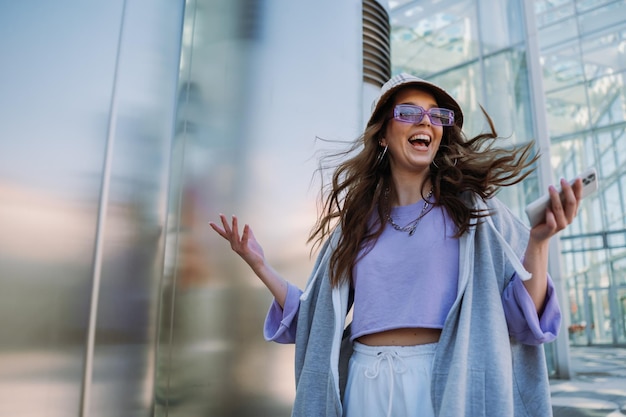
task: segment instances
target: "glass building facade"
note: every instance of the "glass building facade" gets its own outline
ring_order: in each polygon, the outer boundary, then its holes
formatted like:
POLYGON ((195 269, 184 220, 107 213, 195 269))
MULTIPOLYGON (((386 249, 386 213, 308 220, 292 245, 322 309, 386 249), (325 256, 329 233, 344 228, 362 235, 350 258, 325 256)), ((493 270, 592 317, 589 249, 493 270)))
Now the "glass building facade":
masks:
POLYGON ((624 84, 626 69, 626 1, 538 1, 536 5, 536 12, 551 142, 554 168, 559 175, 568 177, 581 167, 596 166, 601 180, 599 192, 586 202, 575 224, 561 237, 570 308, 570 340, 577 344, 626 344, 626 234, 625 230, 626 202, 626 173, 624 162, 626 158, 626 92, 624 84))
MULTIPOLYGON (((552 249, 561 254, 551 266, 551 273, 559 284, 567 329, 556 344, 600 344, 617 345, 626 343, 626 164, 626 89, 623 81, 626 71, 626 1, 562 0, 510 1, 460 0, 442 1, 426 0, 398 0, 389 2, 392 28, 392 69, 394 73, 405 71, 430 79, 445 86, 457 97, 468 114, 466 130, 469 136, 485 128, 479 104, 493 117, 504 147, 534 140, 542 157, 539 168, 532 177, 517 186, 501 191, 500 196, 524 219, 523 206, 535 198, 550 183, 561 177, 571 178, 589 166, 598 169, 600 189, 583 202, 575 222, 562 234, 552 249)), ((553 345, 546 350, 550 354, 554 349, 553 345)))

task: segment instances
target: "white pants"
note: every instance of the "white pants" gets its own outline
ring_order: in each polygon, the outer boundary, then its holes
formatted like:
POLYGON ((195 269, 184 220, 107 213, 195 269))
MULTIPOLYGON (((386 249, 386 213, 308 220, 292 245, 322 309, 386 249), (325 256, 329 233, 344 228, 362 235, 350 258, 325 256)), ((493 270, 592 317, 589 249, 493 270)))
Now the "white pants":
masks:
POLYGON ((434 417, 430 391, 433 359, 437 343, 413 346, 368 346, 354 341, 354 351, 350 359, 348 377, 344 398, 343 411, 343 417, 434 417))

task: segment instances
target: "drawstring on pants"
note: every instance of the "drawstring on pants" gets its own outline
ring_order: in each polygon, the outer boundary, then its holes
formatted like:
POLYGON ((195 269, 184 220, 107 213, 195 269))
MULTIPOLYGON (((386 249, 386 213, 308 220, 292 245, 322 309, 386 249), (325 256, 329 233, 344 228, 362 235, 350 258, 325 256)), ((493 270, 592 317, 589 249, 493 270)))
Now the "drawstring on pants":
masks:
POLYGON ((347 382, 343 400, 343 417, 411 417, 415 416, 426 417, 435 417, 430 393, 432 368, 433 359, 437 348, 437 343, 408 346, 368 346, 355 341, 353 345, 353 352, 350 359, 347 382))
POLYGON ((387 417, 391 417, 393 401, 394 385, 394 373, 406 373, 407 367, 403 359, 394 351, 378 352, 378 357, 372 368, 366 369, 364 373, 366 378, 373 379, 377 378, 380 372, 381 363, 386 360, 389 366, 389 395, 387 417))

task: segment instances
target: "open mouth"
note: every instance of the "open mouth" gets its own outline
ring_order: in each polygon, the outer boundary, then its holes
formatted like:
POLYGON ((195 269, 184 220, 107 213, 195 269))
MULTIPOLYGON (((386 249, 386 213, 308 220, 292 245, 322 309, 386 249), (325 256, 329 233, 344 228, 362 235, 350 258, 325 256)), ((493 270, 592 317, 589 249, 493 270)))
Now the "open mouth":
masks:
POLYGON ((420 148, 424 148, 424 149, 428 148, 431 142, 431 138, 427 135, 423 134, 417 134, 415 135, 410 137, 409 139, 409 143, 415 147, 420 148))

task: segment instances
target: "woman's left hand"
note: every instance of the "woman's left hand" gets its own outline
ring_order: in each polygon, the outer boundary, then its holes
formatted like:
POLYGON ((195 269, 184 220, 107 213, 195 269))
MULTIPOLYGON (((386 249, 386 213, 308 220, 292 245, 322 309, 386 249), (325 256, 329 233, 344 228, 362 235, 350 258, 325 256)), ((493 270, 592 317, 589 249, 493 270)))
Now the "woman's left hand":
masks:
POLYGON ((549 186, 550 202, 546 210, 544 221, 533 227, 530 232, 530 238, 525 252, 523 264, 527 271, 531 273, 532 278, 523 283, 532 299, 538 314, 541 315, 544 307, 548 288, 547 280, 549 245, 550 238, 571 224, 575 217, 580 203, 582 192, 582 181, 579 177, 572 186, 565 180, 561 180, 562 191, 561 196, 554 186, 549 186))
POLYGON ((564 179, 560 180, 562 191, 562 198, 555 186, 549 186, 550 202, 546 211, 544 221, 531 229, 531 240, 544 241, 549 239, 556 234, 567 227, 576 217, 582 194, 582 181, 579 177, 572 186, 564 179))

